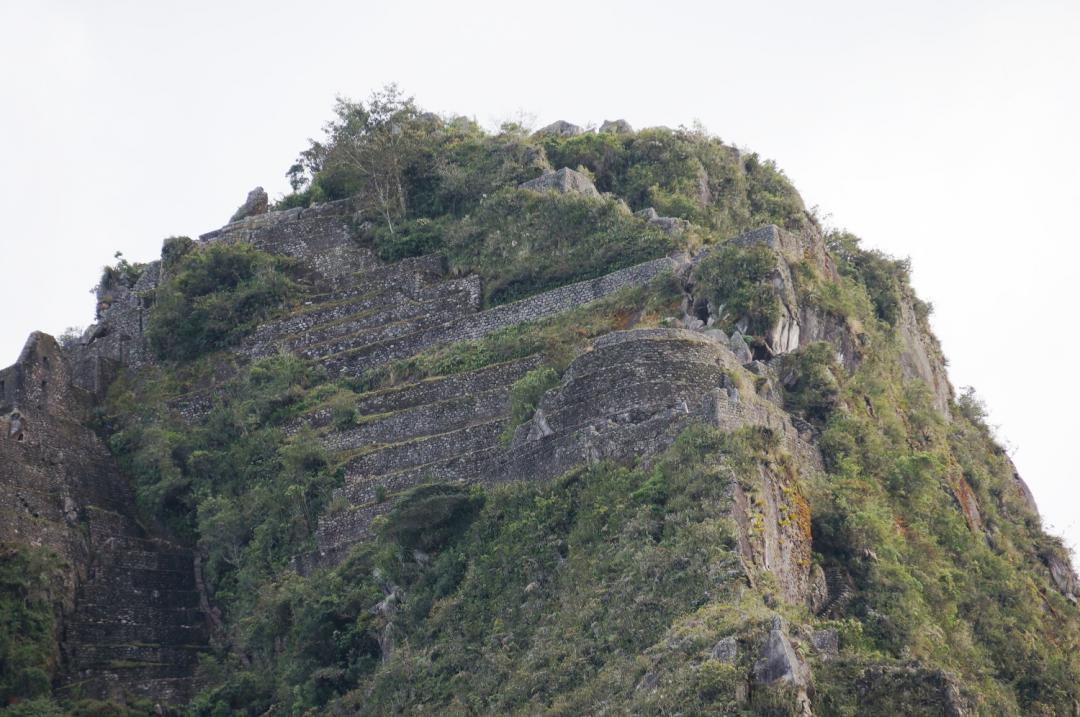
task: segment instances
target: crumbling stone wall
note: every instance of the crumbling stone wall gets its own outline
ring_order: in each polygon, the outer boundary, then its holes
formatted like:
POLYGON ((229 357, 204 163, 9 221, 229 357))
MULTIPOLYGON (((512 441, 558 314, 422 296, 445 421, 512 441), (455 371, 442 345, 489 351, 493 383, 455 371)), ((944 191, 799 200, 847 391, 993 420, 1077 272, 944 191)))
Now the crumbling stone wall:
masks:
POLYGON ((132 288, 122 284, 98 289, 98 320, 85 331, 79 342, 71 351, 72 383, 97 396, 102 396, 122 366, 137 368, 153 360, 145 335, 153 293, 160 280, 160 261, 154 261, 147 264, 132 288))

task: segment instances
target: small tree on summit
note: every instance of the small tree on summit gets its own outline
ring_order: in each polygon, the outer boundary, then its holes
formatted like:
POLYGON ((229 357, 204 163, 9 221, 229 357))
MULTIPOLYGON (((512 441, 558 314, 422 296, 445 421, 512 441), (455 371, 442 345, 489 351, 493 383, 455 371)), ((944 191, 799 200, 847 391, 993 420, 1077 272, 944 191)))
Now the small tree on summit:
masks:
POLYGON ((310 148, 302 152, 287 174, 294 191, 314 182, 328 200, 356 195, 362 208, 378 215, 393 235, 395 222, 407 212, 408 199, 404 177, 406 170, 419 152, 422 136, 422 118, 411 97, 404 97, 396 85, 391 84, 372 94, 366 104, 339 97, 334 110, 336 117, 324 127, 327 136, 324 144, 311 139, 310 148))

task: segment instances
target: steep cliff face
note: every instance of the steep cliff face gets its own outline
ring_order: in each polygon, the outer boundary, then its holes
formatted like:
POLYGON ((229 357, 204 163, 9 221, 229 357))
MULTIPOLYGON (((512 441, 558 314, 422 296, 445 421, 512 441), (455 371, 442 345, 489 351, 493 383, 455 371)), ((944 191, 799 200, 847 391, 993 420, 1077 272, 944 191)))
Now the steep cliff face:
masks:
POLYGON ((172 701, 187 699, 194 691, 193 674, 198 651, 205 647, 208 636, 195 585, 192 552, 149 534, 137 521, 133 493, 103 442, 88 425, 92 410, 91 395, 72 383, 68 358, 50 336, 32 334, 15 365, 0 372, 2 428, 0 439, 0 488, 3 492, 0 542, 50 551, 59 559, 61 582, 57 595, 59 660, 53 665, 56 687, 70 697, 123 698, 137 696, 172 701))
POLYGON ((54 551, 62 563, 53 695, 188 705, 194 714, 347 713, 909 715, 1068 714, 1076 709, 1080 629, 1076 579, 1062 545, 1042 533, 1031 494, 970 406, 954 399, 939 349, 902 265, 821 230, 776 170, 706 137, 658 130, 500 136, 496 142, 420 116, 435 145, 403 176, 424 208, 378 227, 365 194, 319 204, 307 201, 345 181, 322 168, 294 208, 267 212, 265 195, 254 191, 231 223, 194 241, 169 239, 160 262, 110 269, 99 287, 99 319, 69 351, 35 333, 15 365, 0 372, 0 542, 54 551), (452 163, 479 154, 498 182, 452 163), (569 166, 558 181, 532 181, 551 159, 569 166))

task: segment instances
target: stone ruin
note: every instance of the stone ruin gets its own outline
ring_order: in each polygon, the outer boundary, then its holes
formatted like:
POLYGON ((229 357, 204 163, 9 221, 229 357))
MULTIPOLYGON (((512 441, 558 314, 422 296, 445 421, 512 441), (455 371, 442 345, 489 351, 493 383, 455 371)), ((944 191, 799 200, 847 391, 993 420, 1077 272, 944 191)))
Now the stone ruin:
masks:
MULTIPOLYGON (((805 471, 822 467, 812 428, 781 410, 777 379, 767 362, 756 359, 738 333, 730 337, 713 327, 708 307, 694 306, 688 289, 683 315, 668 328, 631 330, 600 336, 543 398, 534 415, 505 442, 511 384, 540 364, 540 356, 530 356, 464 373, 435 377, 360 395, 354 409, 363 420, 344 428, 334 428, 327 410, 314 411, 289 428, 327 428, 321 439, 329 452, 349 455, 337 510, 323 516, 317 530, 318 551, 296 558, 296 569, 306 573, 335 563, 351 545, 370 537, 374 518, 389 511, 395 496, 430 479, 478 483, 550 479, 579 464, 605 460, 646 460, 669 445, 681 427, 700 421, 729 431, 747 425, 767 427, 805 471)), ((133 691, 164 700, 182 700, 194 690, 194 665, 208 641, 212 620, 193 553, 139 524, 130 489, 98 437, 87 426, 90 408, 115 376, 153 360, 145 339, 146 295, 159 282, 160 262, 149 264, 134 286, 116 289, 78 346, 66 354, 46 335, 34 334, 16 364, 0 373, 0 492, 0 539, 48 545, 68 562, 60 686, 74 693, 103 697, 133 691)), ((302 310, 265 323, 234 350, 247 360, 287 351, 321 364, 332 376, 351 376, 442 344, 479 338, 504 328, 556 315, 670 273, 689 283, 692 266, 702 255, 664 257, 483 311, 479 276, 449 276, 442 258, 430 255, 387 264, 350 238, 351 201, 266 213, 260 196, 250 197, 232 222, 199 238, 203 242, 243 242, 302 261, 318 291, 302 310)), ((764 529, 753 533, 746 528, 750 507, 737 481, 732 481, 732 518, 742 527, 739 548, 744 563, 773 573, 788 600, 828 604, 842 588, 809 569, 809 530, 783 518, 797 510, 781 476, 763 473, 755 478, 763 503, 764 529)), ((784 310, 767 338, 774 355, 784 354, 815 341, 830 341, 849 370, 858 362, 858 347, 845 328, 813 306, 799 305, 791 277, 791 265, 808 260, 827 273, 834 272, 819 236, 768 226, 734 240, 770 246, 777 260, 773 278, 784 310)), ((944 415, 950 395, 944 368, 906 306, 902 331, 905 377, 926 381, 944 415)), ((173 398, 169 406, 186 421, 199 421, 212 406, 213 388, 173 398)), ((563 134, 573 127, 547 128, 563 134)))

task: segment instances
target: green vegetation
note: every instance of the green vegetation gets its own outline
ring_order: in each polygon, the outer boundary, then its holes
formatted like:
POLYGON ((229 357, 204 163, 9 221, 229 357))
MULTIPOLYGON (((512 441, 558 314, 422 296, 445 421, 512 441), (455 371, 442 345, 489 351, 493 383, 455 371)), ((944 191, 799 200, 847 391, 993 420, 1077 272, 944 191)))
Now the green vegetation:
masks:
POLYGON ((839 403, 839 394, 841 370, 835 361, 835 347, 825 342, 816 342, 788 355, 783 356, 779 366, 780 379, 784 387, 784 406, 787 411, 820 426, 826 422, 839 403))
POLYGON ((423 111, 391 85, 363 103, 340 99, 323 141, 313 141, 288 173, 296 192, 282 201, 280 208, 349 197, 358 209, 357 240, 373 247, 386 261, 436 252, 446 255, 454 271, 479 273, 485 280, 485 300, 489 305, 503 303, 573 281, 589 278, 682 248, 720 240, 766 222, 797 229, 811 222, 795 190, 773 163, 741 153, 700 129, 654 128, 627 134, 588 134, 566 138, 530 135, 518 125, 507 124, 491 135, 466 118, 443 119, 423 111), (610 193, 600 199, 517 190, 518 184, 565 165, 593 177, 600 191, 610 193), (627 211, 648 208, 695 223, 693 230, 669 236, 627 211))
POLYGON ((835 232, 826 237, 827 244, 842 274, 852 278, 863 286, 874 307, 876 317, 894 327, 898 323, 904 290, 909 288, 910 263, 906 260, 894 260, 878 251, 868 251, 860 248, 858 238, 848 232, 835 232))
POLYGON ((164 263, 167 274, 156 290, 146 332, 150 344, 161 359, 188 360, 234 343, 268 316, 273 309, 297 292, 297 286, 289 276, 291 264, 286 258, 261 252, 249 245, 216 243, 198 248, 180 241, 167 244, 164 263))
POLYGON ((779 299, 773 286, 765 280, 777 270, 777 259, 773 251, 765 245, 755 244, 746 247, 730 244, 716 248, 695 266, 693 278, 695 298, 697 302, 709 301, 718 313, 719 326, 730 333, 744 316, 749 321, 745 332, 751 335, 763 335, 780 317, 779 299))
MULTIPOLYGON (((170 413, 166 399, 179 377, 165 369, 149 370, 137 378, 115 382, 110 392, 107 418, 113 429, 110 443, 135 487, 139 507, 182 538, 197 541, 204 554, 208 586, 218 605, 231 615, 233 610, 247 611, 257 586, 270 575, 277 574, 294 556, 311 547, 311 534, 318 516, 339 478, 311 434, 302 432, 286 436, 281 428, 287 421, 334 390, 323 376, 296 358, 283 355, 255 362, 216 390, 216 403, 205 421, 190 427, 170 413)), ((208 379, 214 365, 209 359, 186 379, 197 385, 208 379)))
POLYGON ((20 700, 49 695, 51 678, 58 658, 56 651, 56 621, 58 606, 60 567, 58 558, 48 550, 23 546, 1 545, 0 554, 0 704, 8 704, 20 700))
POLYGON ((607 464, 573 472, 552 483, 511 485, 484 492, 434 484, 416 489, 400 500, 375 543, 359 547, 340 567, 307 580, 286 574, 268 591, 244 633, 243 649, 253 664, 215 666, 225 672, 222 686, 203 694, 194 710, 196 714, 259 714, 271 702, 292 713, 412 713, 583 714, 604 703, 617 712, 660 713, 672 709, 739 715, 735 670, 721 665, 702 675, 698 669, 717 638, 732 634, 748 640, 769 615, 764 606, 743 600, 733 521, 728 517, 730 469, 767 465, 775 458, 770 440, 753 431, 730 435, 694 427, 648 471, 607 464), (635 691, 634 686, 648 670, 660 670, 671 690, 635 691))

